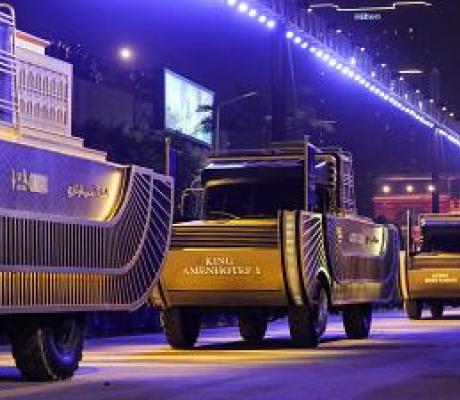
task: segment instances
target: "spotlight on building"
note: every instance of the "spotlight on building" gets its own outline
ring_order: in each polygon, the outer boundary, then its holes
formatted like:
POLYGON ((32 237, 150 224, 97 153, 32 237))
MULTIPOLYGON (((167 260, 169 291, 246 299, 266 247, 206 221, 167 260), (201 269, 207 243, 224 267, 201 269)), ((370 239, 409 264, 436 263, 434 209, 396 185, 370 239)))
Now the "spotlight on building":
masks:
POLYGON ((406 186, 406 192, 409 193, 413 193, 414 191, 414 186, 409 184, 409 185, 406 186))
POLYGON ((382 188, 382 192, 386 194, 392 193, 391 192, 391 187, 388 185, 384 185, 382 188))

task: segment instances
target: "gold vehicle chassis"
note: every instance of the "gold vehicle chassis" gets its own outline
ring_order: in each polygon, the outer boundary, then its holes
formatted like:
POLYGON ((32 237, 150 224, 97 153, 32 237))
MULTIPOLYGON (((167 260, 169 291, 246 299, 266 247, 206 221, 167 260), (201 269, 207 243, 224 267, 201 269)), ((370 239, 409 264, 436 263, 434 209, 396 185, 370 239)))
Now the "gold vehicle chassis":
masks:
MULTIPOLYGON (((170 230, 172 211, 172 179, 139 167, 114 167, 121 177, 118 187, 109 188, 117 193, 110 216, 102 221, 81 217, 57 216, 14 210, 0 209, 0 234, 2 245, 0 251, 0 313, 39 313, 102 310, 132 310, 144 303, 156 282, 169 246, 170 230)), ((87 204, 91 200, 79 199, 87 204)), ((55 198, 56 205, 62 198, 55 198)), ((89 172, 93 166, 88 165, 89 172)))
POLYGON ((154 291, 153 300, 158 307, 165 308, 179 306, 225 307, 252 306, 270 306, 305 305, 313 298, 318 280, 322 280, 326 287, 330 288, 331 306, 339 306, 346 304, 373 303, 387 303, 394 295, 394 277, 397 269, 398 239, 396 231, 390 228, 376 225, 370 221, 359 217, 325 217, 320 214, 284 211, 277 220, 206 221, 174 225, 171 250, 168 255, 161 281, 154 291))
POLYGON ((405 260, 401 265, 401 273, 400 271, 402 293, 404 299, 414 300, 433 299, 460 299, 460 254, 445 253, 427 254, 422 253, 405 260))
MULTIPOLYGON (((410 215, 408 215, 407 224, 409 227, 409 242, 404 257, 401 257, 400 274, 400 278, 402 295, 404 300, 460 300, 460 253, 453 251, 442 251, 442 250, 414 252, 411 239, 412 225, 410 215)), ((457 234, 455 230, 459 223, 460 219, 458 215, 454 214, 424 214, 419 217, 420 222, 423 226, 424 236, 430 234, 435 230, 440 231, 444 231, 445 237, 441 236, 436 237, 434 246, 442 245, 442 240, 451 240, 455 242, 457 239, 457 234)), ((424 241, 431 240, 424 237, 424 241)))

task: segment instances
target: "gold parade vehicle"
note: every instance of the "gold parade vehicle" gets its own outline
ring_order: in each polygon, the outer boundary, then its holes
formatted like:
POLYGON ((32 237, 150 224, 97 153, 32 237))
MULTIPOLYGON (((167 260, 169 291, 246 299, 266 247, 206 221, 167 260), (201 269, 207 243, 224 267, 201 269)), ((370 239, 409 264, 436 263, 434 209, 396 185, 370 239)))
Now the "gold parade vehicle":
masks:
MULTIPOLYGON (((407 247, 406 256, 401 262, 400 273, 401 290, 405 309, 409 319, 417 320, 421 318, 424 305, 428 305, 434 319, 442 318, 445 305, 451 305, 456 306, 460 304, 460 247, 458 240, 460 233, 460 214, 426 214, 419 217, 419 225, 421 233, 421 242, 417 249, 410 241, 407 247)), ((413 231, 410 218, 408 219, 409 232, 413 231)), ((412 237, 410 232, 408 237, 412 237)))
POLYGON ((224 312, 236 314, 242 338, 252 343, 259 342, 264 338, 268 322, 287 315, 292 339, 297 346, 316 346, 326 327, 328 310, 341 312, 347 337, 357 339, 366 338, 370 332, 373 304, 386 304, 393 299, 399 259, 399 237, 395 228, 376 224, 356 214, 351 154, 335 148, 317 149, 306 141, 298 143, 279 143, 266 150, 229 153, 211 159, 201 175, 202 189, 190 189, 185 193, 183 208, 200 210, 198 218, 173 225, 172 242, 159 284, 153 292, 153 303, 162 309, 162 323, 168 343, 175 348, 192 348, 198 338, 203 314, 224 312))
POLYGON ((9 336, 16 365, 26 379, 43 381, 69 378, 75 373, 81 359, 85 333, 85 314, 91 311, 133 311, 147 302, 152 289, 157 282, 162 264, 169 247, 172 218, 173 183, 170 178, 141 167, 119 165, 108 162, 105 154, 84 147, 82 141, 70 134, 71 65, 45 55, 46 41, 16 30, 14 8, 0 4, 0 52, 2 56, 0 78, 0 325, 9 336), (50 111, 50 104, 57 108, 50 111))

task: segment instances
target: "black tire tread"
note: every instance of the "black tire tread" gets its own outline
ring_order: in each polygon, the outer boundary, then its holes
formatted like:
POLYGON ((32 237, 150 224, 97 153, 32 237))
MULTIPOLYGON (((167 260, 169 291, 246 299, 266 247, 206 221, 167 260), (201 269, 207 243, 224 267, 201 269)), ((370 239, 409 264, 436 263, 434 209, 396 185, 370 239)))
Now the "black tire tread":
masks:
POLYGON ((262 342, 265 336, 267 330, 268 324, 267 318, 263 315, 241 314, 238 319, 238 324, 241 337, 248 343, 256 344, 262 342))
POLYGON ((293 344, 297 347, 313 348, 318 346, 320 338, 317 331, 313 314, 309 308, 304 306, 292 306, 289 310, 288 318, 290 333, 293 344))
POLYGON ((404 308, 406 312, 407 316, 410 320, 420 320, 422 315, 422 310, 423 306, 422 303, 416 300, 405 300, 404 303, 404 308))
POLYGON ((366 304, 364 305, 354 305, 345 307, 343 311, 343 322, 347 337, 354 340, 364 339, 369 337, 372 320, 372 306, 366 304))
POLYGON ((50 330, 54 324, 59 323, 58 319, 45 317, 40 323, 38 318, 30 318, 28 323, 24 317, 9 326, 12 348, 12 352, 16 365, 26 380, 35 381, 55 381, 67 379, 72 377, 77 369, 82 358, 84 339, 84 324, 78 322, 81 336, 79 342, 74 350, 75 356, 71 362, 67 364, 60 363, 55 357, 48 344, 50 330))
POLYGON ((170 346, 175 349, 190 349, 194 347, 199 335, 201 324, 201 319, 199 315, 196 311, 179 308, 171 308, 163 311, 161 315, 163 330, 167 341, 170 346))
POLYGON ((444 311, 444 306, 442 302, 435 302, 431 304, 430 305, 430 311, 433 319, 442 319, 444 311))

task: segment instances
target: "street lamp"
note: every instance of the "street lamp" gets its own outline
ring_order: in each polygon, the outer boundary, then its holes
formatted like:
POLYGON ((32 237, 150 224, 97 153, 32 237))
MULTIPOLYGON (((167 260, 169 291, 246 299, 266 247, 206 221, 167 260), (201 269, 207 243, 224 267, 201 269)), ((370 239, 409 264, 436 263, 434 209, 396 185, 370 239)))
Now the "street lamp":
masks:
MULTIPOLYGON (((133 97, 132 108, 132 130, 136 129, 137 125, 137 120, 138 98, 138 77, 135 73, 131 73, 130 78, 132 86, 132 93, 133 97)), ((128 46, 123 46, 118 49, 118 54, 117 52, 118 57, 122 62, 126 64, 129 69, 133 66, 134 52, 132 48, 128 46)))
POLYGON ((118 52, 119 58, 123 61, 127 62, 132 60, 133 56, 133 52, 131 48, 127 47, 121 47, 118 52))
POLYGON ((215 155, 218 155, 220 148, 220 118, 221 120, 220 113, 222 108, 227 106, 238 102, 258 95, 258 93, 254 91, 226 100, 222 101, 215 106, 216 116, 215 139, 214 147, 215 155))

